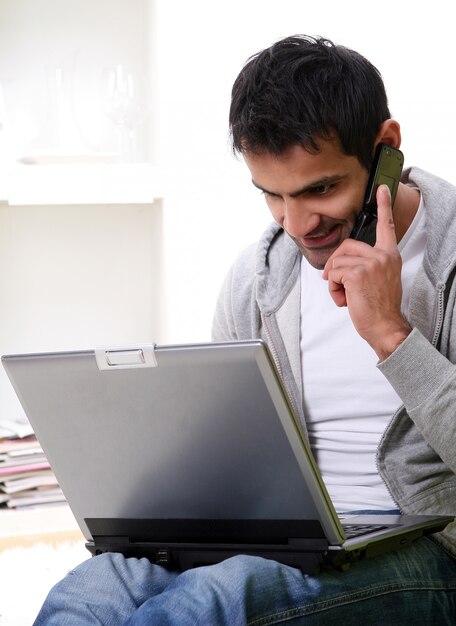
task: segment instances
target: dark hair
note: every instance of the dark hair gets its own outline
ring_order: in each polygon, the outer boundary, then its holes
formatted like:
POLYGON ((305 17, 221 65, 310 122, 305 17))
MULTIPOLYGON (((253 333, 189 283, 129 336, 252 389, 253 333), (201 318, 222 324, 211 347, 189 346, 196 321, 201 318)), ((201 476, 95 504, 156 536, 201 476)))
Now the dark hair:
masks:
POLYGON ((241 71, 233 86, 229 120, 233 151, 238 154, 247 151, 257 153, 265 151, 277 155, 293 145, 300 145, 311 152, 318 152, 318 138, 329 139, 335 135, 339 138, 342 150, 348 155, 354 155, 369 169, 371 165, 375 139, 382 122, 390 117, 385 89, 380 73, 369 61, 356 52, 320 37, 315 38, 303 35, 296 35, 284 39, 251 57, 241 71))

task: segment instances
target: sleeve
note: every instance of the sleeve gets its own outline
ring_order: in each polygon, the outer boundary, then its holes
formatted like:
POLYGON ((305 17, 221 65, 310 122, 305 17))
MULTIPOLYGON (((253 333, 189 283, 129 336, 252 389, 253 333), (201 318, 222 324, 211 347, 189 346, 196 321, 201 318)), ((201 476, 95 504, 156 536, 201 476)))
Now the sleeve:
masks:
POLYGON ((386 359, 377 365, 402 399, 408 414, 429 444, 452 471, 456 474, 456 366, 444 356, 415 328, 403 343, 386 359))

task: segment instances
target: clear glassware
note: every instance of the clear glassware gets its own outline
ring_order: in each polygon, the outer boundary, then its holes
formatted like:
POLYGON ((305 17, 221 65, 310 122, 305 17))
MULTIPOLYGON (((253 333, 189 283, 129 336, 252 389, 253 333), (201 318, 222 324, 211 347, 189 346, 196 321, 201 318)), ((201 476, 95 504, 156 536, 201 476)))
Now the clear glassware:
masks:
POLYGON ((122 162, 134 162, 137 158, 137 128, 144 121, 145 113, 142 91, 138 79, 135 80, 133 76, 124 65, 120 64, 105 71, 105 104, 104 111, 114 125, 117 138, 117 146, 119 157, 122 162))

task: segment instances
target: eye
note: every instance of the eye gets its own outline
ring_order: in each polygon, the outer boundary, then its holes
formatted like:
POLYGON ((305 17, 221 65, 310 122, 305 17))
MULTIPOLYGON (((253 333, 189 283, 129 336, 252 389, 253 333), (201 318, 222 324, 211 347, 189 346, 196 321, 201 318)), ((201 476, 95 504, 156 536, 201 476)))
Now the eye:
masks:
POLYGON ((334 184, 327 183, 325 184, 318 185, 309 189, 308 188, 308 193, 312 195, 326 195, 334 186, 334 184))

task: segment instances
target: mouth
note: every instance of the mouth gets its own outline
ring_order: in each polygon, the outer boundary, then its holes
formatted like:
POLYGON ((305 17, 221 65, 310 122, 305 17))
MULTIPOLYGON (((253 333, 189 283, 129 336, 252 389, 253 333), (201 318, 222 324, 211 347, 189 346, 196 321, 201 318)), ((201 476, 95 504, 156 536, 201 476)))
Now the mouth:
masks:
POLYGON ((301 238, 300 242, 305 248, 320 249, 327 249, 336 246, 340 242, 341 234, 341 225, 336 223, 329 231, 325 230, 324 232, 311 235, 301 238))

